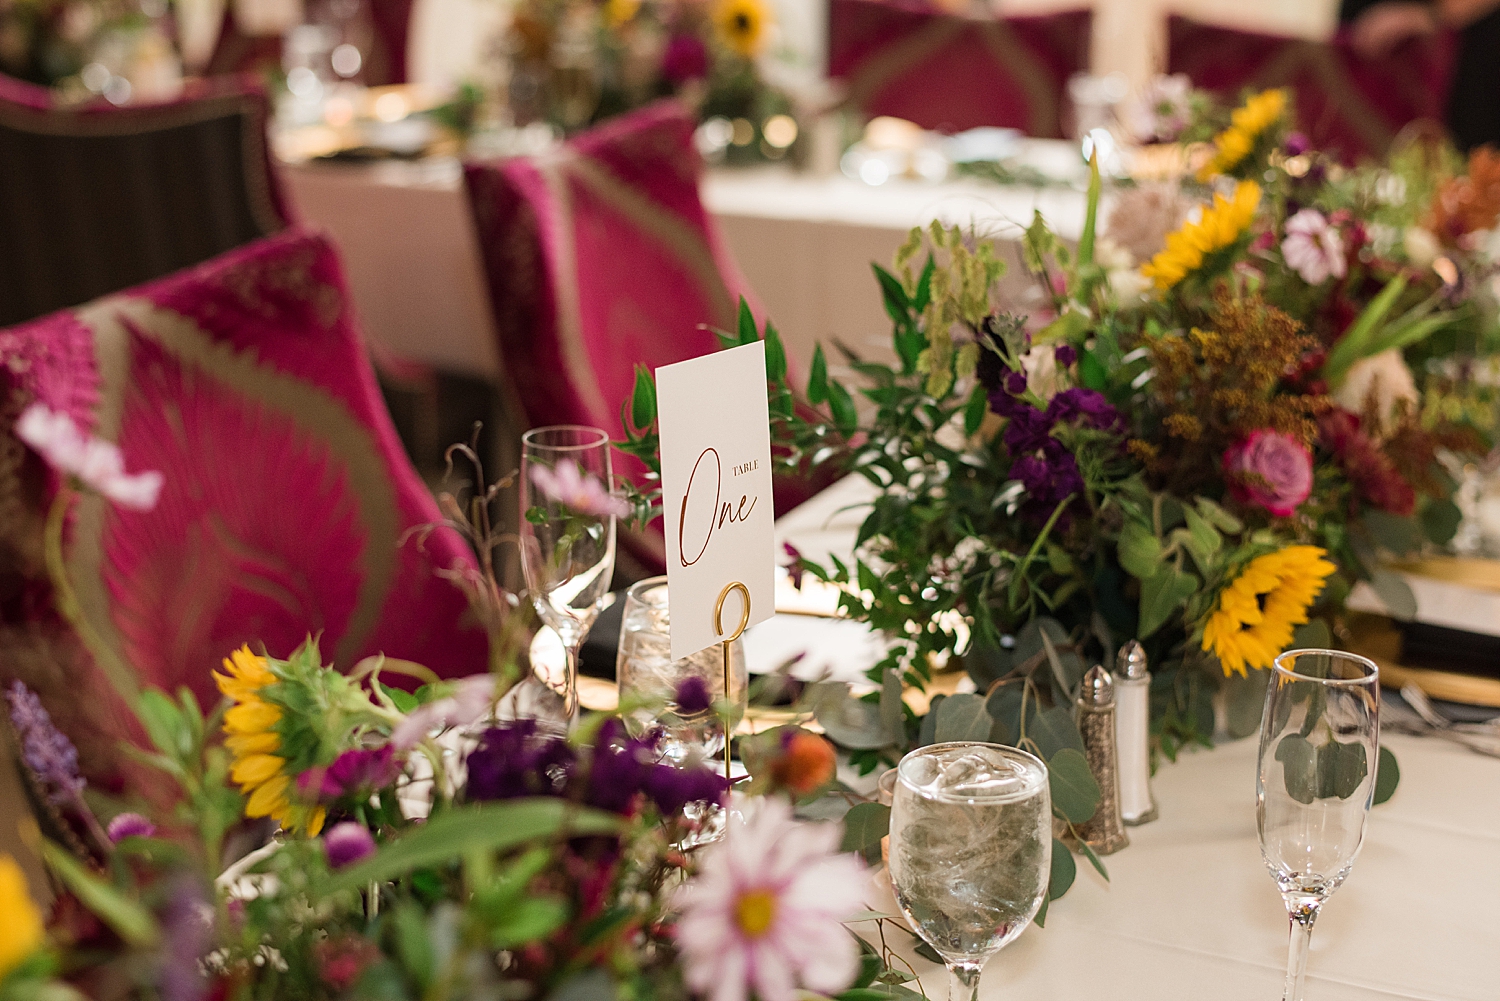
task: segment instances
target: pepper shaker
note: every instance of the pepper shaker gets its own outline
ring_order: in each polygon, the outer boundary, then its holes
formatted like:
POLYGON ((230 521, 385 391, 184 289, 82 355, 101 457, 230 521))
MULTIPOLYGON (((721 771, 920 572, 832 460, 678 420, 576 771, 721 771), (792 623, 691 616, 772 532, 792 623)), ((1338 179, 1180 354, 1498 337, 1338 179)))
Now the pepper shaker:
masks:
POLYGON ((1139 641, 1131 640, 1119 650, 1115 672, 1117 753, 1120 779, 1120 803, 1123 823, 1128 826, 1142 825, 1158 818, 1158 808, 1150 789, 1149 672, 1145 653, 1139 641))
POLYGON ((1101 666, 1096 665, 1085 674, 1077 702, 1079 727, 1088 763, 1101 791, 1100 801, 1093 817, 1079 828, 1079 837, 1100 855, 1112 854, 1130 844, 1120 814, 1120 792, 1117 756, 1115 700, 1111 675, 1101 666))

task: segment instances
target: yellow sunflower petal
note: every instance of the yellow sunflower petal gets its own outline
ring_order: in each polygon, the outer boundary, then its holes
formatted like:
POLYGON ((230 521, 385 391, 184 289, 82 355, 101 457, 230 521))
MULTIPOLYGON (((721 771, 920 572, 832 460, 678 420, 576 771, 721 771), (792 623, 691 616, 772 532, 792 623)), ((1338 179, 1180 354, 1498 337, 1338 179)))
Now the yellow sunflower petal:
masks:
POLYGON ((290 779, 283 774, 279 774, 257 787, 250 797, 245 808, 246 817, 280 816, 285 813, 290 804, 286 794, 290 779))
POLYGON ((230 775, 233 781, 245 787, 259 786, 280 773, 285 763, 285 759, 269 754, 253 754, 241 758, 233 764, 230 775))
POLYGON ((266 731, 276 724, 281 718, 281 713, 278 707, 258 700, 232 706, 225 714, 224 729, 227 734, 251 734, 266 731))
POLYGON ((259 753, 268 753, 276 751, 280 745, 280 737, 274 730, 249 734, 237 734, 227 737, 224 742, 227 749, 237 757, 241 757, 259 753))

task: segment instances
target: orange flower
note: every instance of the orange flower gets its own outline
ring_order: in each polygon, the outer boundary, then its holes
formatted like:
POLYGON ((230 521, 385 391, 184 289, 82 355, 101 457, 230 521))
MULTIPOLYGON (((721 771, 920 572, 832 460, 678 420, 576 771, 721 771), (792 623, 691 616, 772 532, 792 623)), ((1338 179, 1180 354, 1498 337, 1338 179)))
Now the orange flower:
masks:
POLYGON ((804 730, 784 732, 780 755, 772 765, 771 776, 776 785, 798 796, 805 796, 824 786, 833 778, 835 770, 835 751, 831 743, 822 737, 804 730))
POLYGON ((1428 228, 1449 246, 1470 232, 1492 228, 1500 217, 1500 153, 1488 147, 1480 147, 1471 152, 1466 175, 1447 180, 1439 188, 1430 210, 1428 228))

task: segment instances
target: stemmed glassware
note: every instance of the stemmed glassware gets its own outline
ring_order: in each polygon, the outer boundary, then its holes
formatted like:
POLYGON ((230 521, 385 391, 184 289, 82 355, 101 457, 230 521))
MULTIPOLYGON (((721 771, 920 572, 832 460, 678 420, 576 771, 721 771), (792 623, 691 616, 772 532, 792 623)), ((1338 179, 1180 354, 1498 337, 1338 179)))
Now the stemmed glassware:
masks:
POLYGON ((567 727, 578 712, 577 676, 579 651, 607 596, 615 562, 616 518, 627 513, 628 505, 610 492, 612 473, 609 437, 602 429, 577 425, 558 425, 534 429, 523 435, 520 490, 522 567, 529 595, 543 621, 558 633, 566 653, 563 676, 542 678, 546 696, 531 710, 541 718, 567 727))
POLYGON ((1257 781, 1257 820, 1263 858, 1282 894, 1290 916, 1290 941, 1283 1001, 1302 1001, 1310 934, 1325 901, 1345 881, 1360 850, 1375 787, 1378 753, 1380 700, 1377 665, 1365 658, 1338 651, 1310 649, 1289 651, 1276 658, 1264 706, 1257 781))
POLYGON ((979 742, 951 742, 927 746, 908 753, 898 765, 890 825, 889 870, 898 905, 912 927, 943 957, 950 974, 949 1001, 976 1001, 981 969, 991 956, 1019 936, 1040 909, 1048 888, 1052 850, 1051 805, 1046 766, 1038 758, 1018 748, 979 742))

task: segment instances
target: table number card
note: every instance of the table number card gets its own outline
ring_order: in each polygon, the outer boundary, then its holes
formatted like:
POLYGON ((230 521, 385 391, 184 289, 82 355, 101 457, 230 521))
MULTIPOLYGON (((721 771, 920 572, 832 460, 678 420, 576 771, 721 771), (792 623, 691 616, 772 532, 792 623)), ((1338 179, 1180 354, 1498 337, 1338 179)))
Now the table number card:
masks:
POLYGON ((743 595, 736 589, 725 600, 721 617, 723 635, 715 630, 714 609, 726 585, 739 581, 750 594, 749 626, 772 616, 775 602, 775 544, 764 342, 755 342, 656 370, 672 657, 681 659, 717 642, 734 631, 744 612, 743 595))

